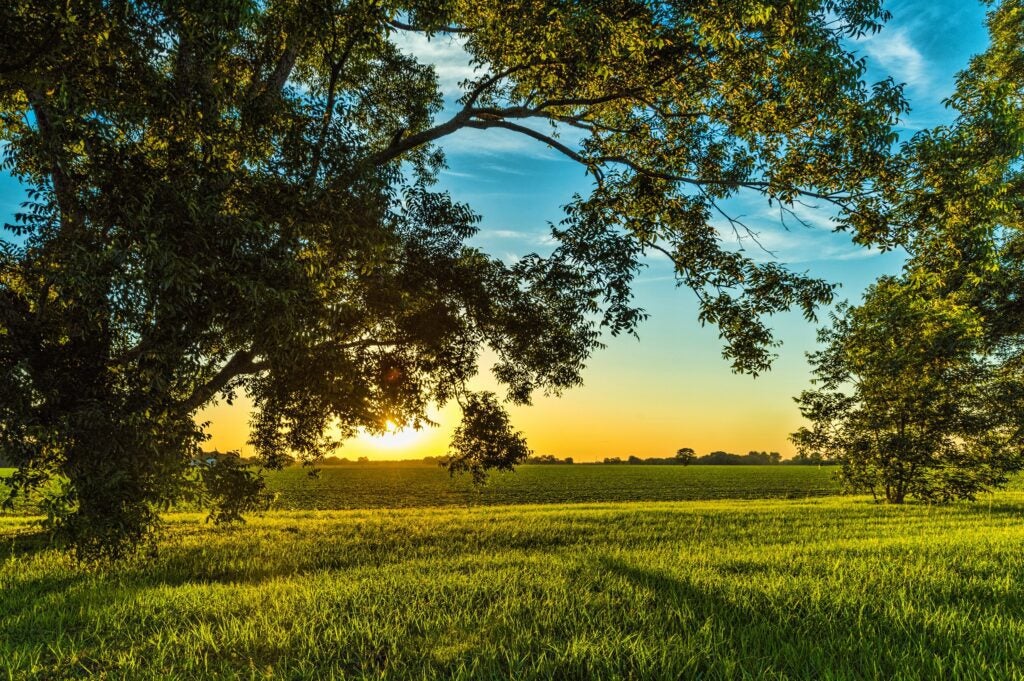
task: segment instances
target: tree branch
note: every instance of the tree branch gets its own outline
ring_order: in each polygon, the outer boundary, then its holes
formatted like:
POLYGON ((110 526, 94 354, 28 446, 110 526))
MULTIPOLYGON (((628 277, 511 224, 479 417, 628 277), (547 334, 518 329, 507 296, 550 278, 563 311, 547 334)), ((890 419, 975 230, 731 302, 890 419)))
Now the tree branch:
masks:
POLYGON ((478 129, 499 128, 510 130, 530 137, 546 144, 571 159, 585 166, 590 173, 594 175, 599 184, 603 182, 603 173, 594 163, 566 145, 549 136, 524 126, 498 119, 500 120, 470 120, 465 126, 478 129))
POLYGON ((285 46, 275 65, 273 70, 266 80, 261 83, 257 80, 253 82, 248 98, 256 110, 266 106, 270 101, 281 93, 295 66, 305 38, 298 35, 293 31, 289 33, 285 40, 285 46))
POLYGON ((427 33, 442 33, 463 34, 474 33, 476 29, 467 27, 455 26, 445 26, 426 28, 411 25, 396 19, 392 19, 385 22, 391 27, 398 30, 427 33))
POLYGON ((48 172, 51 178, 55 195, 61 215, 62 226, 80 226, 84 223, 72 185, 59 152, 62 146, 57 129, 54 124, 42 94, 34 89, 25 92, 33 112, 40 137, 49 162, 48 172))
POLYGON ((194 390, 189 397, 180 403, 180 407, 188 413, 196 411, 209 401, 231 381, 238 376, 255 373, 265 369, 265 365, 261 365, 253 362, 254 353, 250 351, 239 351, 208 381, 194 390))

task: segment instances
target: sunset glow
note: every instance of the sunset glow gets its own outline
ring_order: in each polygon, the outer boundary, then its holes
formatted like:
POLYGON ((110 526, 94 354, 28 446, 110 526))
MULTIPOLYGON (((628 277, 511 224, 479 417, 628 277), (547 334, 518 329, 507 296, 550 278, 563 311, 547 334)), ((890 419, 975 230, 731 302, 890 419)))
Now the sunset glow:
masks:
POLYGON ((386 423, 385 432, 380 434, 365 434, 359 437, 356 441, 370 446, 387 450, 410 450, 414 449, 424 434, 423 430, 401 427, 389 420, 386 423))

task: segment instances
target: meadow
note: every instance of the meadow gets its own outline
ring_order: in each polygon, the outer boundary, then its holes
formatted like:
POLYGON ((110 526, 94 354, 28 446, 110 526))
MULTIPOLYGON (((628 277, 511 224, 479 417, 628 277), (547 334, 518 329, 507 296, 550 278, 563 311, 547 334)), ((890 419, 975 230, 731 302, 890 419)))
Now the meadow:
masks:
MULTIPOLYGON (((1021 678, 1024 667, 1024 492, 1007 490, 972 504, 883 506, 862 497, 807 496, 810 486, 791 490, 792 498, 543 503, 317 511, 272 511, 231 529, 207 525, 200 513, 171 513, 155 554, 115 566, 85 568, 44 544, 24 516, 0 517, 0 667, 9 678, 556 679, 794 678, 799 679, 1021 678)), ((637 496, 631 474, 649 482, 675 468, 594 467, 616 493, 637 496)), ((723 495, 727 482, 710 491, 713 480, 741 480, 747 488, 773 474, 731 468, 693 471, 700 493, 723 495)), ((550 488, 573 488, 566 467, 523 468, 509 480, 549 479, 550 488)), ((272 483, 285 490, 294 480, 282 478, 272 483)))

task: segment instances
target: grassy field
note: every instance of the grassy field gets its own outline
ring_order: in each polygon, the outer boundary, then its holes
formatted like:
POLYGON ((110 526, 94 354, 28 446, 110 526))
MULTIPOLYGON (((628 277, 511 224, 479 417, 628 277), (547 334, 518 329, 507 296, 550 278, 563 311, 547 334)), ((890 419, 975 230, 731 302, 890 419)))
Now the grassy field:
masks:
MULTIPOLYGON (((156 559, 109 569, 82 570, 60 554, 8 539, 0 572, 0 659, 10 678, 197 678, 572 678, 1020 678, 1024 673, 1024 522, 1024 496, 1007 492, 990 503, 946 508, 877 506, 852 497, 789 501, 729 501, 273 513, 232 530, 217 530, 194 515, 173 515, 156 559)), ((7 517, 0 526, 9 537, 23 528, 23 521, 7 517)))
MULTIPOLYGON (((10 678, 553 679, 795 678, 800 679, 1023 678, 1024 660, 1024 492, 1008 491, 964 505, 885 507, 857 497, 656 501, 320 511, 275 511, 231 529, 209 526, 200 514, 171 514, 156 556, 113 567, 85 569, 35 539, 27 517, 0 517, 0 670, 10 678)), ((561 468, 522 469, 516 476, 559 476, 563 487, 580 483, 561 468)), ((638 483, 624 479, 607 487, 633 499, 638 483)), ((650 477, 649 468, 594 469, 650 477)), ((705 493, 717 473, 701 472, 700 493, 705 493)))
POLYGON ((837 493, 839 486, 834 478, 835 468, 800 466, 643 466, 543 465, 521 466, 515 472, 492 474, 486 487, 476 489, 466 476, 451 478, 445 470, 436 465, 368 466, 351 465, 321 468, 316 478, 310 478, 308 469, 294 467, 268 475, 268 487, 278 495, 273 508, 280 510, 317 510, 465 505, 493 505, 621 501, 668 501, 755 498, 803 498, 837 493))

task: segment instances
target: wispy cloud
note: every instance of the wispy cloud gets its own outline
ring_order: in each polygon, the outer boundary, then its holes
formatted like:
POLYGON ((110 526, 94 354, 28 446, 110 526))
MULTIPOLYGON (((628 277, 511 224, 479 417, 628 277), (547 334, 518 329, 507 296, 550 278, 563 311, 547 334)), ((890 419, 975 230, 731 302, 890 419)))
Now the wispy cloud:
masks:
MULTIPOLYGON (((848 234, 830 232, 800 227, 788 231, 776 226, 771 226, 757 231, 756 244, 751 239, 743 243, 744 252, 756 262, 778 261, 791 264, 828 261, 843 261, 867 259, 878 256, 882 251, 855 245, 848 234)), ((736 243, 730 231, 724 232, 719 228, 726 243, 736 243)))
POLYGON ((498 229, 486 231, 484 235, 496 238, 505 239, 526 239, 531 238, 529 234, 522 231, 506 229, 498 229))
POLYGON ((488 171, 492 171, 497 173, 510 175, 525 176, 529 174, 525 170, 505 164, 495 163, 485 163, 480 166, 482 170, 488 171))
POLYGON ((446 175, 452 177, 469 179, 473 179, 481 181, 492 181, 491 179, 484 177, 480 177, 478 173, 473 173, 454 171, 448 168, 444 168, 440 171, 442 175, 446 175))
POLYGON ((931 66, 913 40, 910 31, 905 28, 887 30, 860 41, 869 58, 875 61, 881 70, 891 75, 898 82, 906 83, 908 87, 924 90, 932 86, 933 79, 931 66))
POLYGON ((463 43, 458 37, 436 36, 429 39, 423 34, 411 32, 401 32, 392 38, 401 50, 416 57, 421 63, 433 65, 437 74, 440 88, 447 102, 451 103, 461 95, 459 83, 478 75, 470 61, 470 57, 463 47, 463 43))
POLYGON ((882 252, 854 244, 850 233, 838 231, 834 211, 826 204, 795 204, 786 211, 779 211, 777 207, 770 207, 759 197, 743 195, 722 205, 724 212, 743 223, 734 227, 721 217, 712 222, 725 248, 741 251, 756 262, 775 261, 792 264, 813 262, 859 260, 877 256, 882 252), (743 226, 750 229, 753 234, 747 236, 743 226))

